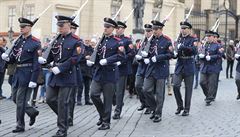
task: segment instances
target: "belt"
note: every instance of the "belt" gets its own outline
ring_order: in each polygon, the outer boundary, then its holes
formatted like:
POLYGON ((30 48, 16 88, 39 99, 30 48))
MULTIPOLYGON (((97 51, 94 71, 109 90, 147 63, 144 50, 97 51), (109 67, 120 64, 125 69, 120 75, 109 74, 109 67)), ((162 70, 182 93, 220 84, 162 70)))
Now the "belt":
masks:
POLYGON ((195 57, 193 56, 181 56, 178 58, 183 59, 193 59, 195 57))
POLYGON ((32 66, 32 63, 28 63, 24 64, 17 64, 18 69, 20 67, 28 67, 32 66))
POLYGON ((58 66, 64 63, 53 63, 57 66, 58 66))

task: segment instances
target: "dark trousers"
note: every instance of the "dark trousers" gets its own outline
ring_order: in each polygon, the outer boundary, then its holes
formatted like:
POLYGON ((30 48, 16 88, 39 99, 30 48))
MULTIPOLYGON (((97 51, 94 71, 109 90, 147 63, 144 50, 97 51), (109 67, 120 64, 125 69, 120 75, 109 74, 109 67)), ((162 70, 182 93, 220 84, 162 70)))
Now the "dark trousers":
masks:
POLYGON ((218 73, 201 73, 200 78, 200 85, 202 89, 205 96, 206 96, 206 100, 213 100, 214 98, 215 89, 217 89, 216 86, 217 86, 218 78, 218 73))
POLYGON ((216 98, 218 89, 219 80, 220 72, 217 74, 217 82, 215 84, 217 85, 213 87, 215 87, 214 90, 214 96, 213 94, 214 100, 216 98))
POLYGON ((2 86, 4 81, 5 71, 4 72, 0 72, 0 96, 2 96, 2 92, 4 92, 2 90, 2 86))
POLYGON ((141 103, 141 105, 145 107, 150 107, 146 105, 146 100, 143 90, 144 77, 136 75, 135 86, 137 93, 139 97, 139 99, 141 103))
POLYGON ((146 98, 146 101, 149 106, 150 110, 155 112, 155 115, 162 115, 162 110, 164 102, 165 96, 165 83, 166 79, 156 79, 152 77, 149 77, 144 79, 144 86, 143 90, 146 98), (154 89, 155 89, 156 93, 156 100, 154 94, 154 89), (155 86, 156 88, 154 88, 155 86))
POLYGON ((38 91, 39 87, 38 83, 37 85, 38 86, 34 88, 33 91, 32 98, 31 102, 33 106, 35 105, 38 91))
POLYGON ((83 76, 83 85, 82 87, 81 85, 78 89, 77 100, 77 102, 81 102, 83 90, 83 87, 84 86, 84 92, 85 98, 85 102, 88 102, 90 100, 89 93, 90 88, 91 78, 87 76, 83 76))
POLYGON ((31 92, 32 94, 32 89, 27 87, 12 87, 12 95, 13 101, 16 105, 17 106, 16 110, 17 126, 17 127, 21 128, 25 128, 25 124, 24 117, 26 112, 29 117, 35 116, 36 112, 37 113, 39 112, 34 108, 29 105, 28 102, 30 100, 31 92))
POLYGON ((173 89, 177 105, 178 108, 184 108, 185 111, 189 111, 190 110, 192 94, 193 87, 194 75, 195 74, 189 75, 179 74, 175 74, 173 78, 173 89), (180 88, 181 88, 181 84, 184 79, 185 88, 185 92, 184 107, 183 106, 183 102, 181 93, 180 88))
POLYGON ((49 106, 57 115, 58 116, 57 121, 57 125, 60 131, 66 132, 68 128, 68 115, 70 94, 74 88, 75 87, 52 87, 48 86, 47 88, 46 95, 46 101, 49 106))
POLYGON ((135 75, 133 74, 130 75, 129 74, 127 79, 129 88, 128 91, 129 89, 129 94, 132 95, 136 94, 135 83, 135 75))
POLYGON ((115 91, 116 99, 116 103, 115 114, 117 115, 121 115, 123 104, 124 95, 125 91, 125 88, 127 76, 121 76, 117 82, 116 87, 116 93, 115 91))
POLYGON ((110 123, 111 119, 112 106, 113 94, 114 96, 115 83, 106 83, 98 82, 94 80, 93 80, 90 87, 90 95, 93 102, 100 116, 100 120, 106 123, 110 123), (101 93, 103 93, 103 102, 101 99, 101 93))
POLYGON ((195 86, 193 87, 197 88, 199 83, 199 69, 197 67, 194 74, 195 78, 195 86))
POLYGON ((226 75, 227 79, 229 75, 228 76, 229 72, 229 67, 230 69, 230 77, 232 77, 233 68, 234 64, 234 60, 227 60, 227 62, 226 75))
POLYGON ((235 82, 235 83, 237 87, 238 95, 240 95, 240 80, 236 79, 235 82))
POLYGON ((74 88, 70 94, 69 106, 69 110, 68 121, 73 121, 74 114, 74 110, 76 101, 76 96, 78 88, 76 88, 78 87, 74 88))

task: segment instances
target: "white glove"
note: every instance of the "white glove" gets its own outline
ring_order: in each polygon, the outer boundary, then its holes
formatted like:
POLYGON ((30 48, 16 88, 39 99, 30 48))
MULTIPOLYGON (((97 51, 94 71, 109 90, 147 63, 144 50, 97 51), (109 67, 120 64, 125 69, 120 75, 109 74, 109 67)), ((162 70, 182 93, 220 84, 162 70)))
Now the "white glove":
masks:
POLYGON ((95 63, 89 60, 87 60, 86 64, 87 62, 87 66, 91 67, 91 66, 95 63))
POLYGON ((157 62, 156 56, 154 56, 151 58, 152 62, 155 62, 153 63, 157 62))
POLYGON ((107 64, 107 60, 105 59, 101 59, 99 63, 101 64, 99 65, 103 65, 102 66, 107 64))
POLYGON ((239 54, 235 54, 235 58, 238 59, 240 56, 239 54))
POLYGON ((181 45, 181 44, 180 42, 177 46, 177 49, 179 49, 181 45))
POLYGON ((208 54, 206 57, 207 62, 208 60, 209 62, 211 58, 208 54))
POLYGON ((136 60, 141 60, 142 58, 142 56, 138 55, 135 56, 136 60))
POLYGON ((38 57, 38 63, 43 64, 47 63, 46 59, 42 57, 38 57))
POLYGON ((174 57, 177 57, 178 54, 175 50, 174 53, 174 57))
POLYGON ((30 81, 28 87, 31 88, 35 88, 37 85, 37 83, 30 81))
POLYGON ((151 63, 150 62, 150 61, 147 57, 145 60, 144 58, 144 63, 147 64, 151 63))
POLYGON ((197 56, 199 56, 199 58, 204 58, 205 55, 201 53, 197 56))
POLYGON ((121 65, 121 62, 119 61, 117 62, 116 63, 117 66, 121 65))
POLYGON ((3 53, 1 56, 3 60, 7 61, 11 60, 10 59, 8 55, 9 54, 3 53))
POLYGON ((58 67, 53 67, 52 70, 52 72, 56 75, 60 73, 60 71, 58 67))
POLYGON ((145 51, 141 51, 141 53, 143 57, 147 57, 148 55, 149 54, 145 51))

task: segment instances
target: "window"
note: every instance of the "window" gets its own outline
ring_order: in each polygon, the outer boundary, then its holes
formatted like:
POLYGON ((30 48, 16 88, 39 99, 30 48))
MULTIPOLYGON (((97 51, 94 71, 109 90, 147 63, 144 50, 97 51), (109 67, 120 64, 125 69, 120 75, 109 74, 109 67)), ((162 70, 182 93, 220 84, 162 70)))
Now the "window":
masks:
POLYGON ((12 27, 13 25, 13 23, 16 19, 15 20, 16 16, 16 7, 14 6, 10 6, 8 9, 8 27, 12 27))
MULTIPOLYGON (((111 7, 111 17, 113 18, 116 14, 118 11, 120 7, 121 6, 113 5, 111 7)), ((116 20, 120 20, 120 12, 115 19, 116 20)))
POLYGON ((185 3, 185 0, 177 0, 180 1, 178 2, 185 3))
POLYGON ((26 10, 26 18, 32 21, 36 18, 34 18, 34 14, 35 6, 33 5, 26 5, 25 12, 26 10))
POLYGON ((233 13, 237 14, 237 0, 229 0, 230 5, 230 9, 233 13))
POLYGON ((214 10, 219 8, 219 0, 212 0, 211 3, 211 8, 214 9, 214 10))
POLYGON ((201 12, 201 0, 194 0, 194 6, 193 10, 197 12, 201 12))

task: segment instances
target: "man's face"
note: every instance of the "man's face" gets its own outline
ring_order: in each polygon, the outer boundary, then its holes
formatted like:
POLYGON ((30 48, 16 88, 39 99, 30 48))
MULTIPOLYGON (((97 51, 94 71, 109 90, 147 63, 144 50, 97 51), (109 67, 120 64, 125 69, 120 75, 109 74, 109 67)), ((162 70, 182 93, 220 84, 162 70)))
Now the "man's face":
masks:
POLYGON ((181 30, 182 35, 185 36, 190 34, 190 29, 187 27, 182 27, 181 30))
POLYGON ((58 30, 60 34, 65 34, 69 33, 70 29, 70 25, 71 27, 70 23, 61 23, 63 24, 58 24, 58 30))
POLYGON ((90 39, 85 39, 84 42, 85 45, 90 45, 90 41, 91 43, 90 39))
POLYGON ((125 29, 120 27, 119 26, 116 30, 116 34, 119 35, 125 34, 124 33, 125 29))
POLYGON ((20 24, 20 30, 21 34, 24 34, 22 35, 27 34, 31 31, 31 26, 25 25, 21 26, 20 24))
POLYGON ((207 41, 209 42, 213 42, 214 40, 214 36, 210 35, 207 36, 207 41))
POLYGON ((111 35, 112 34, 114 29, 113 26, 109 25, 104 25, 104 34, 107 35, 111 35))
POLYGON ((162 33, 162 28, 154 28, 153 30, 153 34, 156 36, 160 36, 162 33))
POLYGON ((147 30, 145 31, 145 35, 147 38, 151 37, 151 36, 153 33, 153 31, 151 30, 147 30))

